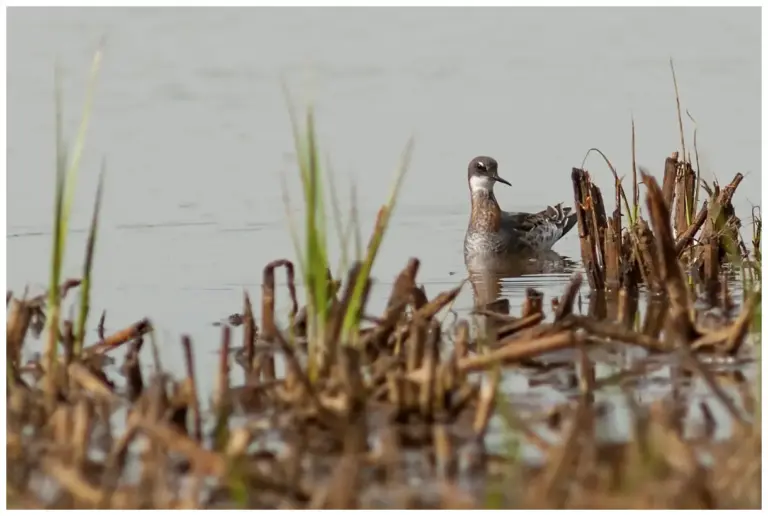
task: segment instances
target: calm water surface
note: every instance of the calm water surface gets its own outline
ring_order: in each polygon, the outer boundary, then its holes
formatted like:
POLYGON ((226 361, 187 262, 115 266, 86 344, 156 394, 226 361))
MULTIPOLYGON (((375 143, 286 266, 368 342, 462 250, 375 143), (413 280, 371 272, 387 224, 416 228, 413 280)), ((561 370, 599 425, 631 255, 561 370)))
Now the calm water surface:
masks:
MULTIPOLYGON (((298 102, 315 102, 322 149, 331 164, 347 210, 349 184, 356 182, 364 235, 371 227, 407 138, 415 136, 415 152, 393 222, 374 271, 380 286, 373 293, 370 312, 382 310, 393 278, 411 255, 421 258, 420 278, 430 295, 452 287, 466 275, 461 246, 469 212, 465 165, 475 154, 493 155, 513 187, 497 191, 502 207, 511 210, 539 210, 551 203, 573 200, 569 173, 591 147, 600 147, 624 175, 631 171, 630 119, 636 122, 638 161, 657 173, 680 142, 668 58, 674 57, 683 106, 697 120, 699 154, 704 177, 728 181, 739 170, 747 175, 734 200, 741 215, 760 202, 760 18, 758 9, 181 9, 13 9, 8 10, 7 279, 10 289, 42 291, 49 275, 54 165, 53 68, 58 58, 63 74, 66 131, 74 138, 92 54, 102 36, 108 39, 76 198, 65 275, 79 276, 100 161, 106 159, 108 171, 94 276, 93 314, 107 308, 107 326, 114 331, 148 314, 158 328, 165 365, 181 368, 180 333, 191 333, 199 355, 214 357, 220 330, 211 323, 240 310, 243 288, 258 298, 262 266, 274 258, 294 258, 281 186, 284 182, 295 207, 301 200, 292 138, 281 81, 285 79, 298 102)), ((563 270, 504 280, 499 291, 517 312, 527 286, 543 290, 547 298, 560 294, 571 272, 563 270)), ((586 164, 604 189, 611 188, 610 172, 602 161, 591 157, 586 164)), ((555 249, 578 263, 578 239, 572 232, 555 249)), ((473 290, 467 286, 455 306, 464 312, 473 305, 473 290)), ((691 148, 693 124, 686 118, 691 148)))

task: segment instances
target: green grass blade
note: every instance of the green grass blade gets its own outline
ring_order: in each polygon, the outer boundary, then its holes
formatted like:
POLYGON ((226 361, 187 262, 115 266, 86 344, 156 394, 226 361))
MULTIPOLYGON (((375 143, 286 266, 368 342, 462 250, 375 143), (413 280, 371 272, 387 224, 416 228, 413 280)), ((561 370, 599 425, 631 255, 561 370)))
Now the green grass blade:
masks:
POLYGON ((93 58, 87 89, 86 97, 77 137, 75 141, 72 155, 72 159, 67 170, 66 187, 64 201, 64 218, 63 218, 65 233, 66 235, 66 226, 73 201, 75 188, 79 171, 79 167, 83 149, 92 111, 93 99, 95 91, 96 83, 102 59, 103 49, 99 48, 93 58))
POLYGON ((306 293, 308 317, 309 357, 308 371, 310 379, 314 381, 319 365, 318 357, 325 340, 325 329, 330 310, 328 276, 329 266, 327 248, 326 217, 319 161, 319 153, 317 144, 313 109, 308 108, 303 131, 299 126, 295 110, 286 87, 283 83, 294 138, 305 205, 305 245, 303 253, 299 250, 296 255, 301 256, 302 274, 306 293))
POLYGON ((78 357, 82 350, 85 337, 87 320, 90 307, 90 295, 92 266, 95 247, 97 236, 103 190, 103 181, 106 170, 106 163, 102 160, 102 166, 98 181, 97 191, 87 244, 83 275, 80 291, 81 295, 80 310, 76 334, 76 338, 74 348, 74 356, 78 357))
MULTIPOLYGON (((289 116, 296 154, 297 163, 299 167, 300 177, 306 205, 307 199, 308 179, 306 174, 305 155, 304 145, 302 143, 301 134, 294 107, 286 84, 283 81, 282 85, 289 116)), ((308 284, 308 266, 302 252, 297 252, 297 256, 300 258, 302 279, 306 289, 308 284)), ((283 198, 287 200, 287 188, 283 198)))
POLYGON ((352 296, 347 311, 344 316, 343 333, 345 342, 354 342, 358 330, 362 308, 362 303, 366 284, 395 206, 396 200, 411 158, 413 146, 413 138, 407 144, 398 167, 395 180, 387 202, 379 211, 375 227, 370 239, 365 260, 357 277, 352 296))
POLYGON ((296 256, 299 263, 299 268, 302 275, 302 280, 306 283, 306 265, 305 258, 303 255, 296 221, 291 208, 291 201, 288 192, 288 187, 286 183, 285 178, 281 176, 282 197, 286 215, 288 221, 289 231, 296 256))
POLYGON ((327 244, 325 226, 325 212, 320 174, 318 149, 316 141, 314 118, 311 107, 307 112, 306 133, 306 144, 307 212, 307 261, 312 302, 310 306, 310 323, 313 327, 310 342, 310 352, 309 373, 310 379, 314 380, 318 370, 320 346, 324 345, 326 325, 329 314, 328 275, 329 267, 327 253, 327 244))
POLYGON ((48 371, 46 378, 46 390, 51 403, 55 386, 55 370, 58 358, 58 342, 60 311, 60 296, 59 289, 61 274, 65 253, 69 219, 80 161, 83 149, 92 107, 93 95, 102 57, 102 48, 99 48, 93 59, 81 121, 71 160, 68 166, 68 154, 63 134, 62 100, 60 78, 60 69, 56 66, 54 79, 55 87, 56 146, 56 177, 55 200, 51 278, 48 296, 48 323, 49 331, 44 356, 44 364, 48 371))
POLYGON ((58 285, 60 284, 61 264, 62 259, 60 242, 62 238, 60 234, 62 226, 61 222, 64 187, 64 181, 66 174, 66 147, 63 134, 63 122, 60 75, 59 68, 57 64, 54 71, 54 90, 56 149, 54 205, 53 239, 50 282, 48 292, 48 306, 49 338, 46 345, 45 356, 46 368, 52 369, 55 365, 58 337, 58 317, 60 300, 58 285))
POLYGON ((343 217, 340 208, 341 204, 337 192, 334 171, 328 158, 326 167, 329 186, 329 190, 330 200, 334 222, 334 226, 339 242, 339 247, 341 252, 340 261, 336 271, 335 277, 339 277, 349 268, 349 253, 346 236, 347 234, 343 224, 343 217))

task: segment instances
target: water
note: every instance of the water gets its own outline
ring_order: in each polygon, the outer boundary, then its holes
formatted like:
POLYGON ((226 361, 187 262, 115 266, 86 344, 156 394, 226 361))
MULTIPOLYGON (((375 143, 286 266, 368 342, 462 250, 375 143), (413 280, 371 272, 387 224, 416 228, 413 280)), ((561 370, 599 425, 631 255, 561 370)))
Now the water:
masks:
MULTIPOLYGON (((210 324, 241 308, 243 288, 259 298, 262 266, 275 258, 294 258, 281 187, 283 179, 294 207, 301 201, 292 137, 281 81, 285 80, 298 102, 315 101, 322 150, 331 162, 347 211, 350 182, 356 182, 364 236, 388 192, 395 166, 409 136, 415 136, 415 153, 394 218, 374 271, 380 286, 373 293, 369 312, 376 313, 384 306, 392 279, 412 255, 421 259, 419 278, 431 296, 454 286, 465 276, 461 244, 468 216, 466 165, 477 154, 492 155, 513 187, 497 191, 504 209, 533 210, 573 198, 569 174, 592 146, 601 148, 625 176, 631 172, 630 118, 636 122, 638 162, 658 174, 679 141, 669 57, 674 58, 683 106, 697 120, 699 157, 705 178, 728 182, 737 170, 747 174, 735 197, 737 212, 746 218, 751 203, 760 204, 760 18, 758 9, 211 9, 13 9, 8 10, 7 277, 9 289, 41 292, 48 282, 52 215, 54 148, 53 66, 58 58, 63 74, 66 131, 74 139, 92 54, 103 35, 108 39, 74 209, 65 276, 79 276, 100 163, 105 158, 108 170, 94 274, 93 321, 106 308, 108 329, 116 330, 148 315, 158 327, 164 364, 177 372, 183 367, 179 334, 191 333, 199 361, 213 359, 221 330, 210 324)), ((544 290, 547 300, 562 293, 570 272, 564 271, 504 280, 501 291, 517 312, 527 285, 544 290)), ((613 186, 609 170, 594 156, 586 164, 606 192, 613 186)), ((554 248, 578 262, 578 239, 572 232, 554 248)), ((455 306, 464 312, 472 306, 472 288, 466 287, 455 306)), ((209 390, 214 379, 199 375, 202 389, 209 390)), ((688 145, 691 149, 693 125, 687 117, 688 145)))

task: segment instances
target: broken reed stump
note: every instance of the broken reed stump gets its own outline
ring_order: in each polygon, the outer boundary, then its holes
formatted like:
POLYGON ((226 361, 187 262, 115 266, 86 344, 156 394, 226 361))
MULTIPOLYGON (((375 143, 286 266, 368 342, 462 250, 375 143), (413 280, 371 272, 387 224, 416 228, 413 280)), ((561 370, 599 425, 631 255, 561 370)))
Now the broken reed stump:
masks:
POLYGON ((594 290, 603 290, 605 285, 605 254, 604 249, 605 221, 605 213, 601 195, 598 187, 592 183, 588 173, 582 169, 572 168, 572 177, 575 199, 574 208, 576 212, 583 264, 590 287, 594 290))

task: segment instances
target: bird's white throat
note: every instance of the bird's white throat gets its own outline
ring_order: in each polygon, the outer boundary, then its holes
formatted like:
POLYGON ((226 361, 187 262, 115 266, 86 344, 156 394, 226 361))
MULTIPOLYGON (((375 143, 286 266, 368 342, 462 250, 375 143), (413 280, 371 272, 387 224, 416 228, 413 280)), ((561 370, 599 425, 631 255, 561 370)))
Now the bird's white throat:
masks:
POLYGON ((478 193, 491 193, 493 190, 494 180, 487 176, 481 176, 472 176, 469 181, 471 193, 473 194, 478 193))

